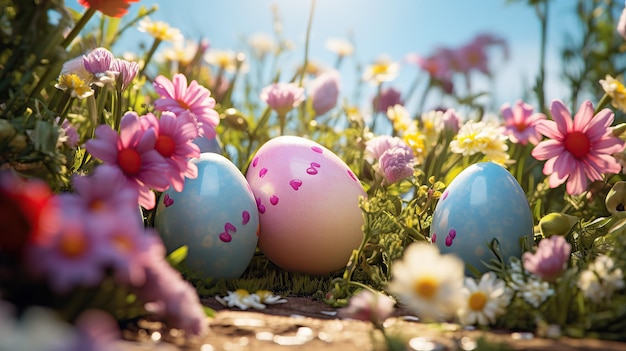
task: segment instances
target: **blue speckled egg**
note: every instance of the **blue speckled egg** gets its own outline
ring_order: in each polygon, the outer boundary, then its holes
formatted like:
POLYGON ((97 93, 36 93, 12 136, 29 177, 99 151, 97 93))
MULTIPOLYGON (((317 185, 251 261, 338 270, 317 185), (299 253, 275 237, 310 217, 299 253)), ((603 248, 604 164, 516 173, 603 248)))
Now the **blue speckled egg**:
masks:
POLYGON ((221 278, 239 278, 250 263, 258 242, 258 230, 259 222, 256 202, 249 185, 241 172, 230 160, 219 154, 207 152, 192 160, 198 167, 198 177, 194 179, 186 179, 183 191, 178 192, 170 188, 161 195, 155 214, 155 226, 159 232, 169 253, 184 245, 188 245, 188 255, 184 262, 188 268, 199 273, 204 277, 221 278))
POLYGON ((503 166, 490 162, 473 164, 462 171, 452 181, 442 195, 435 209, 430 230, 431 241, 438 246, 442 253, 455 253, 465 262, 483 273, 488 270, 481 261, 487 262, 495 257, 488 246, 494 238, 498 240, 505 261, 512 256, 519 257, 522 252, 519 239, 524 238, 531 245, 533 238, 533 222, 527 197, 515 178, 503 166))

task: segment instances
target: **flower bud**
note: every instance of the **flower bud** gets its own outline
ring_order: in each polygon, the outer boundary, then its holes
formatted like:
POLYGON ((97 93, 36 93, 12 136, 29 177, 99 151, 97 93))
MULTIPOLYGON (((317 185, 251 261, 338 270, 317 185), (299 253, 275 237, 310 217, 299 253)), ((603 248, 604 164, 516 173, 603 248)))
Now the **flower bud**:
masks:
POLYGON ((577 217, 561 213, 550 213, 541 218, 539 222, 539 228, 543 236, 547 238, 556 235, 560 235, 565 236, 578 221, 577 217))
POLYGON ((608 193, 605 200, 605 204, 609 213, 618 217, 626 217, 626 181, 617 181, 613 186, 608 193))
POLYGON ((620 137, 625 131, 626 133, 626 123, 622 123, 618 125, 617 125, 612 128, 612 132, 613 136, 618 137, 620 137))

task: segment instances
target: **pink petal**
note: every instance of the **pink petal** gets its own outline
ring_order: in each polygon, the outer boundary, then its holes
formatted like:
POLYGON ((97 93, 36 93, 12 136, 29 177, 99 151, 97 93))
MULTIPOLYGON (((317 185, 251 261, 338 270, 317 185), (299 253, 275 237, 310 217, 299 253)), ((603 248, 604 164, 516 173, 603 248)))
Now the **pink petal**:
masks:
POLYGON ((148 210, 153 209, 156 203, 156 198, 154 193, 146 186, 140 186, 139 189, 139 205, 143 207, 148 210))
POLYGON ((558 129, 561 135, 565 135, 572 130, 572 124, 571 115, 563 103, 559 100, 552 100, 551 110, 552 117, 556 124, 558 129))
POLYGON ((564 134, 561 134, 556 123, 556 122, 548 120, 541 120, 537 122, 535 128, 537 131, 550 139, 560 140, 564 139, 564 134))
POLYGON ((154 150, 157 138, 157 135, 155 129, 151 128, 141 132, 142 134, 135 147, 135 150, 141 154, 154 150))
POLYGON ((588 126, 594 116, 594 111, 592 103, 589 100, 585 100, 580 106, 574 118, 573 130, 585 132, 585 130, 590 126, 588 126))
POLYGON ((585 175, 583 167, 576 167, 570 175, 567 183, 566 188, 567 192, 571 195, 576 195, 580 194, 586 190, 588 183, 587 179, 585 175))
POLYGON ((120 137, 121 145, 125 148, 130 147, 134 147, 143 133, 143 129, 139 121, 139 117, 136 113, 131 111, 126 113, 122 118, 120 124, 120 137))
POLYGON ((531 150, 531 155, 538 160, 546 160, 550 158, 558 156, 565 152, 564 145, 563 147, 562 143, 556 140, 544 140, 534 147, 532 151, 531 150))

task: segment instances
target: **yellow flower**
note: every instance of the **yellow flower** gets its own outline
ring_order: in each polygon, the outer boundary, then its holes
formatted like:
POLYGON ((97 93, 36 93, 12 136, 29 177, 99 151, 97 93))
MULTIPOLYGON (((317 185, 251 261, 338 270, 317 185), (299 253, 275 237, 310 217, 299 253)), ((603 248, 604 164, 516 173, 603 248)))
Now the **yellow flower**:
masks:
POLYGON ((204 58, 206 62, 217 67, 222 70, 226 72, 235 72, 237 68, 237 55, 234 51, 226 50, 211 49, 205 54, 204 58))
POLYGON ((363 75, 363 80, 379 84, 380 83, 394 80, 397 76, 399 71, 399 65, 391 60, 390 57, 382 56, 371 65, 367 67, 363 75))
POLYGON ((611 102, 612 106, 622 111, 622 112, 626 112, 626 87, 620 82, 607 74, 605 79, 599 81, 605 93, 611 97, 611 102))
POLYGON ((163 41, 179 41, 182 39, 182 35, 178 29, 170 27, 168 23, 161 21, 153 21, 147 17, 139 22, 139 30, 143 32, 147 33, 156 39, 163 41))
POLYGON ((422 163, 428 151, 426 143, 426 139, 425 135, 416 129, 411 129, 411 130, 403 134, 403 139, 413 150, 415 156, 416 156, 418 163, 422 163))
POLYGON ((440 111, 433 110, 422 114, 421 119, 421 124, 422 130, 426 138, 428 144, 432 145, 437 142, 440 134, 444 127, 443 118, 444 112, 440 111))
POLYGON ((401 134, 409 129, 412 122, 412 120, 408 111, 405 107, 397 103, 396 105, 388 107, 387 112, 387 116, 392 123, 395 131, 401 134))
POLYGON ((86 98, 94 94, 94 92, 86 81, 82 79, 79 75, 75 74, 61 74, 58 79, 58 83, 54 85, 58 89, 65 91, 69 89, 72 97, 82 99, 86 98))
POLYGON ((463 294, 465 298, 465 303, 457 312, 459 320, 463 325, 472 325, 477 324, 485 326, 495 323, 498 317, 504 314, 512 296, 512 292, 506 288, 506 283, 502 280, 497 278, 493 272, 488 272, 483 275, 478 283, 472 278, 465 278, 465 285, 463 289, 463 294))

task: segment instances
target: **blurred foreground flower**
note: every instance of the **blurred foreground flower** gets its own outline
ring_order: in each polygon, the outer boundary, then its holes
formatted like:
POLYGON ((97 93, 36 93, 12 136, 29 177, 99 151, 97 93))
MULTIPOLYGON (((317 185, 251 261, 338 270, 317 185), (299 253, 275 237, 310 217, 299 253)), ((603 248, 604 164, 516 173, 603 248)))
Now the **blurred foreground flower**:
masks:
POLYGON ((139 2, 139 0, 78 0, 79 4, 85 7, 97 10, 108 16, 119 18, 127 14, 130 3, 139 2))
POLYGON ((549 238, 545 238, 541 240, 535 253, 527 252, 523 254, 523 264, 525 269, 534 274, 547 281, 553 281, 563 273, 567 267, 571 251, 571 246, 562 235, 554 235, 549 238))
POLYGON ((481 278, 478 285, 473 278, 466 277, 463 292, 465 304, 456 312, 462 325, 471 325, 478 324, 483 326, 494 325, 498 317, 505 313, 512 296, 511 291, 508 290, 504 281, 497 278, 493 272, 486 272, 481 278))
POLYGON ((343 318, 349 318, 359 320, 372 322, 376 325, 381 325, 390 316, 394 309, 395 301, 388 296, 382 293, 375 293, 366 289, 359 292, 359 293, 351 298, 347 307, 341 308, 338 312, 338 317, 343 318))
POLYGON ((611 299, 614 293, 624 288, 625 286, 624 278, 622 269, 615 266, 615 262, 612 258, 605 255, 600 255, 584 270, 580 273, 577 285, 585 297, 593 302, 598 303, 611 299))
POLYGON ((441 255, 437 247, 433 245, 420 242, 415 242, 406 248, 403 259, 396 261, 392 267, 392 279, 389 286, 389 290, 398 296, 399 301, 405 304, 414 311, 421 318, 426 321, 431 320, 444 320, 454 315, 463 302, 462 290, 464 278, 464 265, 462 260, 451 254, 441 255))
POLYGON ((222 297, 216 295, 215 298, 218 302, 227 307, 236 307, 242 310, 247 310, 248 308, 261 309, 265 309, 267 305, 285 303, 287 302, 287 300, 278 295, 274 295, 271 291, 265 290, 259 290, 252 294, 248 291, 244 289, 238 289, 234 291, 228 291, 228 296, 222 297))
POLYGON ((588 100, 582 103, 573 120, 570 113, 562 102, 558 100, 553 100, 551 107, 552 120, 542 120, 537 123, 536 130, 550 139, 540 142, 532 151, 532 156, 539 160, 547 160, 543 168, 543 173, 549 177, 549 184, 552 189, 567 181, 566 189, 569 194, 578 195, 585 191, 590 180, 602 180, 602 174, 609 173, 617 173, 621 172, 621 166, 611 154, 624 150, 624 142, 613 135, 611 125, 614 119, 614 113, 608 109, 604 109, 594 116, 593 104, 588 100))

